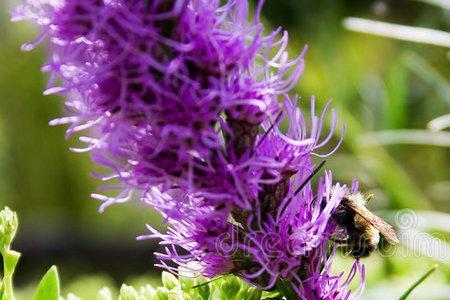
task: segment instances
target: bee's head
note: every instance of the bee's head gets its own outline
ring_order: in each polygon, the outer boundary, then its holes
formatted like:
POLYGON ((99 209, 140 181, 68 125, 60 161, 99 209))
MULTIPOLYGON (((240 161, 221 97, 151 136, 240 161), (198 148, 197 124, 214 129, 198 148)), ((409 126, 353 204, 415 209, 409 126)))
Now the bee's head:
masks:
POLYGON ((365 195, 360 192, 355 192, 357 193, 349 193, 344 197, 346 198, 350 201, 355 202, 361 205, 365 206, 365 205, 367 201, 365 195))
POLYGON ((348 192, 346 196, 346 198, 350 200, 351 201, 353 201, 365 206, 368 202, 375 198, 376 197, 372 194, 367 194, 367 195, 361 192, 358 192, 354 193, 348 192))

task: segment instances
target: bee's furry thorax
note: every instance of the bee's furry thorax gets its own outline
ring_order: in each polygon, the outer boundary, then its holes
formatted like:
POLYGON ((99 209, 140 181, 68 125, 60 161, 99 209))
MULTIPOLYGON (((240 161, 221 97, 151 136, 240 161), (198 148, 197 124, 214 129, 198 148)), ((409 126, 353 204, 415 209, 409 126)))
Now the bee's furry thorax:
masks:
POLYGON ((354 258, 367 257, 376 249, 380 239, 379 231, 368 221, 354 210, 352 207, 357 206, 365 207, 366 199, 362 193, 349 193, 343 198, 341 203, 336 210, 333 215, 334 218, 339 225, 347 231, 348 238, 347 238, 346 243, 349 248, 350 253, 354 258))

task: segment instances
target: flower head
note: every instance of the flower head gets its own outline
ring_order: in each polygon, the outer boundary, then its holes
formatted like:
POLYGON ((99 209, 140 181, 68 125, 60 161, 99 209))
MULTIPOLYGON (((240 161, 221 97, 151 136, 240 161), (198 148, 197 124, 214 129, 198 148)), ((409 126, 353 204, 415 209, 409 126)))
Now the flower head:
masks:
MULTIPOLYGON (((261 288, 271 289, 278 280, 289 281, 302 298, 313 299, 317 296, 335 295, 335 287, 347 287, 347 281, 334 280, 326 266, 330 256, 323 249, 338 230, 332 214, 344 196, 345 186, 332 183, 331 173, 327 172, 314 189, 309 181, 314 168, 312 158, 331 155, 339 145, 326 154, 317 152, 333 138, 336 127, 336 113, 331 109, 332 123, 330 132, 322 139, 323 123, 329 109, 329 103, 320 116, 316 115, 314 97, 311 102, 311 125, 307 126, 307 119, 298 107, 298 98, 287 96, 303 72, 305 50, 295 59, 289 60, 287 51, 288 35, 280 30, 265 35, 259 19, 263 1, 259 1, 254 17, 249 20, 249 6, 247 0, 194 0, 27 0, 14 13, 14 20, 29 19, 43 28, 43 34, 23 48, 29 50, 45 37, 50 39, 51 55, 43 70, 51 74, 46 94, 57 93, 65 95, 67 116, 54 120, 51 124, 70 124, 67 134, 87 132, 79 138, 87 146, 73 150, 79 152, 90 151, 95 162, 110 168, 111 174, 95 174, 102 180, 118 179, 121 185, 113 187, 119 191, 115 198, 93 193, 94 198, 102 201, 101 210, 114 203, 128 201, 133 193, 138 193, 143 201, 160 212, 168 225, 168 232, 161 233, 149 226, 149 237, 161 239, 165 252, 155 254, 161 261, 161 266, 175 273, 178 269, 173 262, 210 277, 220 274, 234 274, 261 288), (280 123, 287 119, 288 129, 284 130, 280 123)), ((328 299, 348 299, 346 295, 328 299)))

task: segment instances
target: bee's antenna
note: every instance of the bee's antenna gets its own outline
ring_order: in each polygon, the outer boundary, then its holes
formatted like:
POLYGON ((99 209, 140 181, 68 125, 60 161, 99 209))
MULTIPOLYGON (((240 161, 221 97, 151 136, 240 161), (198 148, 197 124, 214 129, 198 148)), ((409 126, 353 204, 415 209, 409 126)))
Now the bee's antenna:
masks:
POLYGON ((297 189, 294 193, 294 196, 296 196, 304 187, 312 178, 323 166, 326 162, 325 160, 321 162, 313 171, 303 182, 297 189))
POLYGON ((275 120, 264 134, 260 140, 259 139, 258 143, 255 148, 259 147, 264 140, 273 129, 278 122, 282 115, 282 112, 280 111, 277 116, 275 120))
POLYGON ((283 207, 281 211, 278 215, 281 217, 284 213, 293 197, 297 195, 305 186, 312 178, 323 166, 326 162, 325 160, 321 162, 313 171, 302 183, 296 190, 294 193, 294 195, 287 200, 283 207))

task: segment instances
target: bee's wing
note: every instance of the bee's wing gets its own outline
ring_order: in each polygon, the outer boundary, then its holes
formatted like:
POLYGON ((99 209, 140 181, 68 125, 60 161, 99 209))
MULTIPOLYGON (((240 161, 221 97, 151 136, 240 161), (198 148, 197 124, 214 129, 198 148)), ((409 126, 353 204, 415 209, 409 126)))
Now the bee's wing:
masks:
POLYGON ((354 201, 345 201, 345 205, 347 205, 359 215, 367 221, 374 227, 382 233, 389 243, 394 244, 400 243, 391 225, 386 222, 374 214, 363 205, 358 203, 354 201))

